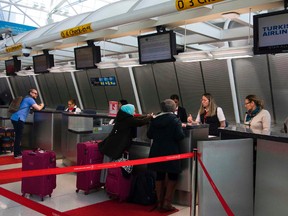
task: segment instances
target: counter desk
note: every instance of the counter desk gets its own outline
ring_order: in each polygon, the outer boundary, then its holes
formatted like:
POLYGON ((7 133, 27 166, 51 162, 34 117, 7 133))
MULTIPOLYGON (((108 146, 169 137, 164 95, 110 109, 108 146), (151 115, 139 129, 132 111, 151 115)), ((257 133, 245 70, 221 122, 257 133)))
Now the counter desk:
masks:
POLYGON ((221 140, 231 140, 247 138, 253 138, 254 160, 253 178, 254 184, 254 216, 271 215, 287 215, 288 209, 287 201, 288 199, 288 171, 287 167, 288 161, 288 135, 284 133, 280 133, 278 129, 269 133, 261 131, 255 131, 243 125, 236 125, 221 130, 221 140))
POLYGON ((62 111, 60 111, 45 109, 46 110, 34 111, 33 137, 33 141, 31 147, 36 148, 40 148, 46 150, 52 150, 56 153, 56 157, 58 158, 62 158, 61 145, 61 137, 62 115, 62 111))
POLYGON ((92 140, 102 140, 108 136, 114 125, 109 124, 110 120, 116 118, 105 114, 76 114, 67 112, 63 112, 62 115, 61 138, 61 151, 63 155, 63 164, 67 166, 76 165, 77 163, 77 143, 92 140))

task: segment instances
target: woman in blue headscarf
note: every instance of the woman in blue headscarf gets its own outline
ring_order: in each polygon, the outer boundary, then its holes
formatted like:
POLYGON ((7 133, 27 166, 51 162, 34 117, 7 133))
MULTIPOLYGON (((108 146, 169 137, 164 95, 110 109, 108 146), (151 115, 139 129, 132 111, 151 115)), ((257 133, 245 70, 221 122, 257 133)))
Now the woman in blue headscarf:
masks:
POLYGON ((112 159, 116 159, 121 158, 123 152, 128 150, 131 145, 133 136, 133 128, 145 125, 147 125, 152 117, 152 115, 147 115, 147 117, 142 118, 138 118, 134 117, 135 109, 134 105, 130 104, 125 104, 127 105, 122 105, 116 116, 114 126, 111 132, 108 137, 103 140, 103 142, 99 143, 99 150, 104 154, 112 159))

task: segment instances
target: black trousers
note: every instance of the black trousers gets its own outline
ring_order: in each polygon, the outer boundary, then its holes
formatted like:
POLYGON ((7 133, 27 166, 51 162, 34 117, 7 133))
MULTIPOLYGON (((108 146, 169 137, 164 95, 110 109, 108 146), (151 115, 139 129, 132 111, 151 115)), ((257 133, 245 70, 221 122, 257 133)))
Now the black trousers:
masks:
POLYGON ((11 120, 12 123, 14 128, 15 133, 14 150, 14 157, 16 157, 22 154, 21 151, 21 142, 23 134, 24 124, 24 122, 20 120, 17 121, 11 120))

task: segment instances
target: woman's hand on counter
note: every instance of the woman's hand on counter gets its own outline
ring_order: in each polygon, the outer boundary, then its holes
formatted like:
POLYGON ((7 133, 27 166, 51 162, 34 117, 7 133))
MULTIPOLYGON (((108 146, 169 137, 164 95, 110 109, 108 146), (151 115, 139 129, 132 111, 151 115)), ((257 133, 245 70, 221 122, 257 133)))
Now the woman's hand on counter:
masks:
POLYGON ((192 124, 193 122, 193 118, 191 114, 190 113, 187 119, 187 122, 192 124))

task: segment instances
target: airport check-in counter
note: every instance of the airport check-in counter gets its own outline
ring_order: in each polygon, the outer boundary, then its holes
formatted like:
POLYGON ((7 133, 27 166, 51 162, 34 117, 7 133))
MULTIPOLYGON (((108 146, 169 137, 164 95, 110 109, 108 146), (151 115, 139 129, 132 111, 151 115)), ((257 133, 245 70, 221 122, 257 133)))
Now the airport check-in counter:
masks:
POLYGON ((50 110, 43 110, 39 111, 34 111, 34 115, 33 134, 34 134, 33 139, 33 143, 31 143, 31 147, 36 148, 38 148, 46 150, 51 150, 55 152, 57 158, 62 158, 61 143, 61 132, 60 134, 62 123, 62 111, 50 110))
POLYGON ((63 157, 63 164, 67 166, 76 165, 77 163, 77 143, 93 140, 102 140, 106 138, 111 131, 114 125, 109 124, 110 120, 114 118, 105 114, 78 114, 62 112, 62 116, 61 141, 61 150, 63 157))
MULTIPOLYGON (((174 203, 179 203, 177 204, 189 206, 191 198, 192 176, 192 163, 193 157, 188 159, 182 159, 182 166, 183 170, 180 176, 177 184, 175 193, 174 198, 174 203)), ((186 134, 185 138, 178 144, 181 146, 181 153, 193 152, 193 149, 197 148, 197 142, 199 141, 208 140, 209 126, 204 124, 202 125, 189 126, 183 130, 186 134)), ((148 126, 144 126, 137 128, 137 138, 134 139, 131 147, 129 151, 130 153, 130 159, 148 158, 151 144, 150 138, 149 140, 146 135, 148 126)), ((147 166, 140 165, 133 167, 134 171, 143 170, 147 169, 147 166)))
POLYGON ((251 138, 253 139, 254 161, 254 195, 254 216, 271 215, 287 215, 288 209, 287 201, 288 199, 288 188, 287 184, 288 180, 288 173, 287 169, 288 159, 288 135, 284 133, 280 133, 280 129, 276 130, 273 130, 269 133, 262 131, 256 131, 244 125, 240 125, 231 126, 220 130, 221 134, 221 139, 224 140, 251 138))

